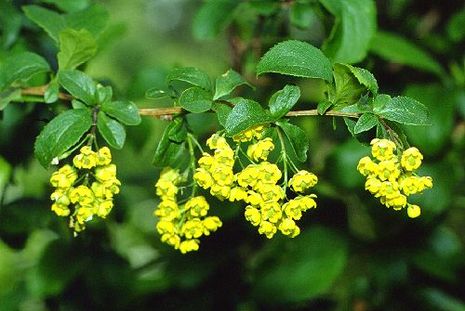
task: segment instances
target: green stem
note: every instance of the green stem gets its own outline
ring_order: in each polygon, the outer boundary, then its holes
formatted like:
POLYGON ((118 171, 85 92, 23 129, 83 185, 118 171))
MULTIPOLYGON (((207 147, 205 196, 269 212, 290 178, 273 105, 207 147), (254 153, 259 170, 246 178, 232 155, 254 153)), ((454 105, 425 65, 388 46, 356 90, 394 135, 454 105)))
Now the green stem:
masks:
POLYGON ((285 144, 282 132, 281 131, 277 126, 276 128, 281 147, 281 153, 280 158, 281 158, 283 163, 284 177, 284 187, 287 188, 288 178, 287 154, 286 151, 285 144))
MULTIPOLYGON (((194 142, 192 142, 196 139, 189 133, 187 137, 187 140, 190 157, 190 167, 192 171, 192 176, 195 172, 196 168, 196 162, 194 146, 194 142)), ((194 183, 192 187, 191 197, 195 196, 195 194, 197 190, 197 185, 194 181, 194 183)))

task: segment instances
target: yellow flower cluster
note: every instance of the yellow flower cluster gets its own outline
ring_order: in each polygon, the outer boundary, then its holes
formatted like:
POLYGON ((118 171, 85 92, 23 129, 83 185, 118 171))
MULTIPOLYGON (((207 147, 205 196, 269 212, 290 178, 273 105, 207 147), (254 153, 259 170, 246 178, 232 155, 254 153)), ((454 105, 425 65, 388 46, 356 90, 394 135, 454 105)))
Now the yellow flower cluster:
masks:
MULTIPOLYGON (((282 178, 282 174, 277 165, 266 161, 269 154, 275 147, 271 138, 266 138, 259 140, 248 147, 247 154, 250 159, 257 163, 250 164, 235 175, 233 171, 234 161, 234 153, 224 137, 214 134, 206 143, 214 151, 214 155, 204 153, 198 162, 200 167, 195 171, 194 178, 198 185, 205 189, 210 189, 211 194, 222 200, 227 199, 232 202, 237 201, 243 201, 248 204, 245 210, 245 217, 252 225, 257 226, 260 234, 264 234, 268 238, 272 238, 278 230, 285 235, 295 238, 301 231, 294 221, 300 219, 304 211, 316 207, 315 195, 301 195, 308 189, 314 186, 317 182, 317 177, 312 173, 305 171, 298 171, 289 182, 291 189, 299 195, 295 198, 284 203, 286 196, 285 189, 278 185, 278 181, 282 178)), ((262 128, 245 131, 233 140, 244 142, 261 136, 262 128)))
POLYGON ((161 200, 153 214, 157 216, 159 220, 156 226, 158 232, 161 236, 161 241, 178 249, 184 254, 191 251, 195 251, 199 249, 199 238, 203 235, 208 235, 212 232, 216 231, 222 224, 221 220, 215 216, 208 216, 209 205, 204 196, 198 196, 190 198, 183 206, 179 206, 176 197, 179 191, 178 185, 181 181, 181 177, 178 171, 167 167, 162 173, 155 186, 157 194, 161 200))
POLYGON ((255 138, 256 139, 261 139, 263 135, 265 127, 262 125, 257 125, 239 133, 233 136, 233 140, 236 142, 246 142, 250 141, 255 138))
POLYGON ((113 195, 119 193, 120 182, 116 177, 116 166, 111 163, 111 153, 108 147, 104 147, 95 152, 88 146, 80 148, 80 153, 73 158, 73 166, 66 164, 57 171, 52 174, 50 181, 55 190, 51 195, 51 200, 54 201, 51 208, 57 215, 63 217, 70 216, 69 226, 74 229, 75 232, 79 232, 85 229, 85 223, 93 218, 94 215, 104 218, 108 215, 113 206, 113 195), (75 184, 81 181, 83 181, 79 184, 75 184))
POLYGON ((432 178, 428 176, 418 176, 414 171, 420 167, 422 162, 423 156, 417 148, 413 147, 406 149, 400 155, 396 154, 396 146, 394 142, 386 139, 373 139, 371 142, 373 159, 367 156, 362 158, 358 163, 357 170, 363 175, 367 177, 365 185, 365 189, 371 193, 377 198, 379 198, 381 203, 396 210, 400 210, 406 207, 408 216, 412 218, 418 217, 421 213, 420 206, 408 203, 407 199, 409 195, 415 194, 432 187, 432 178))

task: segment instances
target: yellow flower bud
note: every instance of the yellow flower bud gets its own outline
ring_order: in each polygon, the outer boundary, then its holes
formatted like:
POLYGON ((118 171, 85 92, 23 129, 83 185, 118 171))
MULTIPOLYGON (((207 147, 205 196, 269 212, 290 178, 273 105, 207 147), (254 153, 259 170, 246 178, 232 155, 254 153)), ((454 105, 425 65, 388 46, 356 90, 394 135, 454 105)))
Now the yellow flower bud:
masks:
POLYGON ((408 204, 407 211, 408 216, 411 218, 415 218, 421 215, 421 208, 417 205, 412 204, 408 204))

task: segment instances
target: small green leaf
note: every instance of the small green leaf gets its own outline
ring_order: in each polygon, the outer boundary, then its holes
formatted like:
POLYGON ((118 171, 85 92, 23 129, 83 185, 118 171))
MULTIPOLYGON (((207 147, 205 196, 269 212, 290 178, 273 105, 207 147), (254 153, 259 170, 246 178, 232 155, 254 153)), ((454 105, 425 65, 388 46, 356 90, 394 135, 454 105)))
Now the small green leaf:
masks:
POLYGON ((140 124, 141 120, 138 110, 137 106, 133 102, 129 101, 121 100, 122 101, 105 102, 101 107, 102 111, 126 125, 136 125, 140 124))
POLYGON ((97 53, 97 44, 94 38, 90 32, 84 29, 77 30, 71 29, 66 29, 59 34, 59 47, 60 51, 57 55, 59 67, 60 70, 69 69, 74 69, 76 68, 90 59, 97 53))
POLYGON ((332 107, 333 103, 332 102, 327 100, 322 100, 324 101, 319 102, 317 106, 317 110, 318 114, 322 115, 325 114, 326 111, 328 111, 328 109, 332 107))
POLYGON ((183 118, 176 118, 170 123, 172 124, 169 128, 168 132, 168 136, 169 140, 177 143, 181 143, 185 141, 188 133, 186 125, 183 118))
POLYGON ((213 39, 229 24, 232 19, 235 8, 241 3, 235 0, 223 0, 221 1, 206 1, 197 12, 193 21, 192 31, 195 38, 200 39, 213 39))
POLYGON ((153 165, 157 167, 178 167, 189 158, 185 156, 186 149, 185 148, 185 144, 176 142, 170 139, 170 135, 174 138, 180 138, 173 133, 177 131, 174 129, 179 127, 179 123, 172 122, 166 127, 162 137, 160 140, 154 155, 153 161, 153 165))
POLYGON ((449 20, 446 27, 446 30, 449 37, 451 39, 455 42, 459 42, 465 38, 465 31, 464 33, 465 25, 465 7, 459 11, 455 13, 452 16, 449 20))
POLYGON ((108 144, 112 147, 116 149, 121 149, 125 143, 126 133, 123 125, 117 121, 107 116, 104 112, 100 111, 97 118, 97 127, 99 132, 108 144))
POLYGON ((268 255, 269 261, 261 264, 254 281, 252 290, 256 298, 266 305, 275 307, 279 304, 285 308, 286 303, 304 302, 329 290, 338 277, 343 271, 346 264, 348 255, 347 244, 344 238, 332 230, 321 226, 312 226, 292 240, 280 239, 276 238, 270 241, 272 253, 268 255))
POLYGON ((358 81, 360 84, 364 86, 369 90, 375 95, 377 94, 378 90, 378 84, 376 79, 371 72, 365 69, 346 64, 337 64, 340 65, 345 66, 353 75, 358 81))
POLYGON ((371 113, 365 113, 360 116, 360 117, 355 125, 353 130, 355 135, 369 130, 376 126, 379 122, 377 116, 371 113))
POLYGON ((183 67, 181 68, 175 68, 167 75, 166 79, 168 83, 175 81, 182 81, 188 83, 192 85, 197 86, 206 90, 211 90, 211 83, 210 79, 206 73, 197 68, 193 67, 183 67))
POLYGON ((386 101, 383 106, 374 108, 374 112, 385 119, 406 125, 429 125, 428 109, 424 105, 412 98, 403 96, 399 96, 391 99, 390 101, 386 101))
POLYGON ((82 72, 77 70, 64 70, 59 72, 58 76, 58 80, 61 85, 73 96, 84 101, 87 105, 92 105, 96 104, 96 84, 89 76, 82 72))
POLYGON ((271 114, 275 120, 277 120, 286 115, 293 107, 299 99, 301 94, 300 92, 300 88, 296 86, 292 85, 286 85, 283 89, 273 94, 269 101, 269 106, 271 114))
POLYGON ((0 92, 0 111, 1 111, 6 108, 7 105, 12 101, 17 101, 21 99, 21 89, 13 88, 8 88, 0 92))
POLYGON ((257 75, 260 75, 264 73, 276 73, 300 77, 311 78, 319 78, 328 81, 332 81, 332 75, 331 64, 328 58, 317 48, 305 42, 293 40, 283 42, 279 43, 273 47, 262 57, 257 66, 257 75))
POLYGON ((10 85, 14 82, 18 80, 25 80, 38 73, 45 72, 50 70, 49 64, 40 56, 34 53, 28 52, 19 52, 21 53, 16 53, 6 58, 0 67, 0 90, 10 85))
POLYGON ((67 27, 72 28, 77 30, 81 29, 85 29, 91 33, 94 37, 98 38, 102 33, 105 29, 109 19, 109 15, 107 11, 103 5, 99 4, 93 4, 85 9, 75 12, 66 15, 66 23, 67 27))
POLYGON ((49 122, 44 128, 36 139, 34 152, 41 165, 47 168, 50 164, 53 158, 60 156, 77 143, 86 132, 88 131, 92 124, 91 110, 87 109, 74 109, 72 110, 68 110, 60 114, 49 122))
POLYGON ((330 91, 329 100, 333 103, 336 108, 340 108, 349 105, 355 104, 367 90, 367 88, 359 82, 355 76, 347 65, 336 63, 338 64, 334 64, 334 70, 333 72, 335 84, 335 88, 331 88, 330 91))
POLYGON ((216 79, 215 93, 212 100, 216 100, 230 94, 236 88, 241 85, 251 85, 247 81, 243 79, 241 75, 235 71, 230 68, 228 71, 216 79))
POLYGON ((216 113, 218 121, 219 122, 221 126, 225 127, 227 119, 232 110, 232 108, 228 105, 224 103, 217 103, 215 102, 212 107, 213 111, 216 113))
POLYGON ((187 111, 195 113, 199 113, 207 111, 211 109, 212 103, 212 98, 210 93, 201 88, 197 87, 192 87, 187 89, 183 92, 179 98, 179 105, 187 111))
POLYGON ((58 100, 59 90, 59 85, 56 79, 53 79, 49 84, 44 94, 44 101, 47 103, 53 103, 57 101, 58 100))
POLYGON ((376 10, 375 1, 371 0, 319 0, 322 4, 331 14, 335 16, 335 22, 330 35, 323 46, 323 50, 334 62, 355 63, 359 62, 364 59, 368 51, 370 42, 376 31, 376 10))
POLYGON ((147 90, 145 94, 145 97, 148 99, 160 99, 164 98, 169 97, 169 94, 164 90, 162 90, 158 88, 152 88, 148 90, 147 90))
POLYGON ((97 102, 102 105, 110 103, 113 97, 113 90, 111 86, 107 86, 97 85, 96 93, 97 97, 97 102))
POLYGON ((80 11, 84 9, 89 6, 89 4, 90 0, 75 0, 71 1, 67 0, 41 0, 41 2, 48 3, 52 3, 58 7, 60 9, 66 12, 73 12, 80 11))
POLYGON ((307 158, 307 153, 309 149, 309 140, 306 134, 301 128, 286 121, 279 121, 275 123, 282 129, 289 140, 297 159, 302 162, 305 162, 307 158))
POLYGON ((30 5, 26 6, 23 6, 23 10, 28 18, 35 23, 45 31, 54 41, 58 42, 59 38, 59 34, 62 30, 66 28, 66 21, 64 17, 54 11, 35 5, 30 5))
POLYGON ((241 98, 237 98, 230 100, 235 105, 229 114, 226 120, 225 126, 224 126, 228 135, 232 136, 238 133, 256 125, 267 123, 269 123, 272 119, 269 113, 258 103, 252 100, 241 98))
POLYGON ((374 37, 371 42, 370 51, 375 54, 386 60, 419 69, 437 74, 441 74, 443 70, 440 64, 425 51, 411 42, 395 34, 386 32, 379 31, 374 37))

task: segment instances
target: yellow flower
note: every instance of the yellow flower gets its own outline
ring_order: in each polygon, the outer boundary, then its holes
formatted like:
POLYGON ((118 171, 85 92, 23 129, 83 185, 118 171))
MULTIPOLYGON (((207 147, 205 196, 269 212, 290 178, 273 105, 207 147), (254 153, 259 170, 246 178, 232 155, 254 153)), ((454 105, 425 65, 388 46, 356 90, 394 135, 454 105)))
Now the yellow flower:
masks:
POLYGON ((72 186, 77 179, 78 177, 77 173, 75 169, 69 165, 66 164, 57 171, 53 173, 50 179, 50 182, 53 187, 60 188, 68 188, 72 186))
POLYGON ((95 170, 95 178, 100 182, 106 184, 112 184, 117 180, 116 177, 116 165, 114 164, 98 167, 95 170))
POLYGON ((169 180, 159 179, 155 185, 156 189, 156 194, 161 197, 163 197, 174 198, 178 191, 178 187, 171 181, 169 180))
POLYGON ((209 209, 209 205, 204 196, 198 196, 190 199, 186 202, 185 206, 185 210, 188 210, 191 215, 195 217, 204 216, 206 216, 209 209))
POLYGON ((214 170, 210 171, 210 172, 216 185, 224 186, 231 185, 234 181, 234 175, 232 169, 226 165, 218 164, 219 165, 215 165, 211 168, 214 170))
POLYGON ((277 226, 272 223, 267 221, 261 221, 258 230, 259 234, 263 234, 269 239, 271 239, 273 237, 277 230, 277 226))
POLYGON ((300 234, 300 228, 296 225, 295 221, 289 218, 284 218, 280 224, 279 226, 279 230, 285 235, 287 235, 293 238, 300 234))
POLYGON ((253 160, 256 161, 262 160, 266 160, 270 152, 274 149, 274 145, 272 139, 269 137, 259 141, 256 143, 249 146, 247 150, 247 156, 253 160))
POLYGON ((249 221, 253 226, 257 226, 260 224, 261 220, 261 215, 260 211, 256 208, 249 205, 250 206, 247 206, 245 210, 245 214, 244 214, 247 221, 249 221))
POLYGON ((371 158, 367 156, 361 158, 358 164, 357 169, 363 176, 369 176, 376 175, 378 170, 377 164, 373 162, 371 158))
POLYGON ((235 188, 231 188, 230 194, 228 199, 232 202, 237 201, 245 201, 248 195, 247 191, 240 187, 233 187, 235 188))
POLYGON ((189 239, 196 238, 198 238, 203 235, 204 229, 202 222, 199 218, 192 218, 194 219, 187 220, 183 225, 181 231, 184 236, 189 239))
POLYGON ((112 156, 109 148, 105 146, 105 147, 100 148, 97 153, 97 164, 101 166, 105 166, 110 164, 112 160, 112 156))
POLYGON ((253 127, 246 130, 232 137, 235 142, 247 142, 253 139, 253 138, 258 139, 260 139, 263 135, 264 130, 264 126, 260 125, 253 127))
POLYGON ((204 229, 204 233, 205 235, 209 235, 210 233, 215 231, 222 226, 222 222, 221 221, 218 217, 214 216, 209 216, 202 220, 202 222, 204 229))
POLYGON ((315 186, 318 181, 318 179, 316 175, 305 170, 301 170, 294 174, 293 176, 289 181, 289 186, 296 192, 303 192, 308 189, 314 186, 315 186))
POLYGON ((170 233, 166 233, 161 235, 161 241, 167 244, 172 246, 176 249, 179 248, 181 241, 179 235, 170 233))
POLYGON ((67 206, 70 204, 70 200, 66 192, 60 189, 57 189, 52 193, 50 197, 52 201, 54 201, 58 204, 63 206, 67 206))
POLYGON ((70 210, 67 205, 60 204, 56 203, 53 203, 51 207, 51 210, 56 213, 56 215, 64 217, 69 215, 70 214, 70 210))
POLYGON ((217 149, 228 148, 229 146, 225 138, 217 134, 213 134, 206 142, 207 146, 211 149, 217 149))
POLYGON ((398 163, 396 159, 390 159, 392 160, 387 160, 379 162, 377 166, 377 174, 380 180, 384 181, 386 180, 395 181, 399 177, 401 173, 398 163))
POLYGON ((370 177, 366 180, 365 185, 365 190, 367 190, 373 194, 374 194, 378 193, 381 189, 382 185, 382 182, 378 179, 374 177, 370 177))
POLYGON ((258 183, 256 188, 257 190, 261 195, 264 201, 278 201, 285 198, 285 193, 284 191, 280 186, 276 185, 264 184, 260 183, 259 185, 258 183))
POLYGON ((277 223, 282 217, 282 213, 280 204, 276 202, 266 202, 261 205, 261 210, 262 220, 264 220, 268 221, 272 223, 277 223))
POLYGON ((198 163, 200 167, 206 170, 209 170, 212 165, 215 161, 215 158, 209 154, 204 152, 202 157, 200 159, 199 157, 198 163))
POLYGON ((157 224, 156 226, 158 233, 162 235, 168 233, 168 234, 172 234, 176 233, 176 229, 174 225, 171 221, 165 220, 160 220, 157 224))
POLYGON ((412 204, 408 204, 407 211, 408 216, 411 218, 415 218, 419 216, 420 216, 421 212, 420 206, 412 204))
POLYGON ((95 199, 94 193, 88 187, 83 185, 79 185, 79 186, 70 190, 69 194, 69 198, 72 203, 78 203, 83 206, 90 206, 94 203, 95 199))
POLYGON ((105 200, 101 201, 98 201, 96 205, 95 212, 99 217, 104 218, 108 215, 113 207, 113 201, 111 200, 105 200))
POLYGON ((185 240, 180 243, 179 248, 182 254, 193 251, 197 251, 199 248, 199 244, 198 240, 185 240))
POLYGON ((207 189, 211 187, 214 181, 212 177, 208 171, 204 168, 200 167, 202 168, 197 168, 196 171, 193 176, 194 180, 196 181, 198 185, 204 189, 207 189))
POLYGON ((89 169, 94 167, 97 165, 98 159, 97 154, 92 150, 90 146, 85 146, 80 149, 80 153, 73 158, 73 163, 76 168, 81 169, 81 168, 85 169, 89 169))
POLYGON ((223 186, 215 184, 210 188, 210 194, 216 197, 221 200, 228 199, 230 194, 231 188, 228 186, 223 186))
POLYGON ((254 191, 250 190, 246 193, 248 193, 248 195, 246 199, 245 198, 245 202, 254 206, 255 206, 259 205, 263 203, 263 199, 261 195, 254 191))
POLYGON ((396 147, 395 143, 387 139, 378 139, 376 138, 371 141, 372 149, 372 155, 377 159, 380 161, 390 160, 394 155, 394 150, 395 152, 396 147))
POLYGON ((94 210, 93 207, 87 206, 76 206, 77 213, 76 214, 76 219, 79 224, 83 224, 88 221, 92 220, 94 214, 94 210))
POLYGON ((264 183, 276 184, 281 178, 282 174, 277 165, 272 163, 266 162, 261 162, 258 166, 259 177, 261 182, 264 183))
POLYGON ((167 199, 169 200, 162 200, 159 204, 157 208, 154 213, 157 217, 163 218, 165 220, 172 221, 180 217, 180 211, 176 202, 176 201, 167 199))
POLYGON ((413 147, 412 147, 406 150, 402 153, 401 162, 402 167, 408 171, 412 171, 416 169, 421 165, 423 157, 422 155, 417 148, 413 147))

